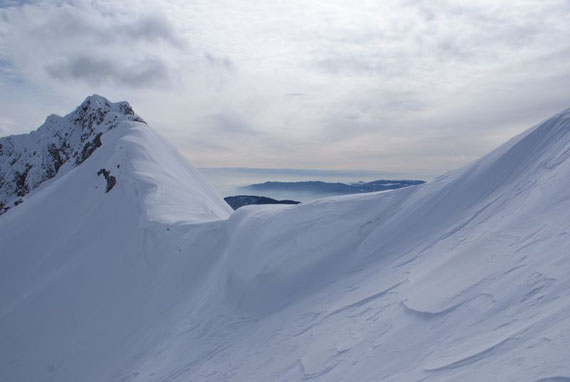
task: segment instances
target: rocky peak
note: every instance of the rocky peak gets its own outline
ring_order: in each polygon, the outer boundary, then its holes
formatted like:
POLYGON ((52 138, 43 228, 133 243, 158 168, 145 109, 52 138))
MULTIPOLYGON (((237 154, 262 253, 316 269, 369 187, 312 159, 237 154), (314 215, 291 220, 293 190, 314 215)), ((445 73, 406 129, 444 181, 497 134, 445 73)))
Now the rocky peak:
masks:
POLYGON ((56 176, 64 169, 68 170, 79 165, 89 158, 103 143, 102 136, 112 129, 119 128, 123 122, 134 122, 145 123, 143 119, 136 114, 127 102, 121 102, 113 103, 100 95, 91 95, 84 100, 74 111, 63 117, 53 114, 47 117, 43 125, 31 133, 0 138, 0 214, 23 202, 25 196, 45 181, 56 176))

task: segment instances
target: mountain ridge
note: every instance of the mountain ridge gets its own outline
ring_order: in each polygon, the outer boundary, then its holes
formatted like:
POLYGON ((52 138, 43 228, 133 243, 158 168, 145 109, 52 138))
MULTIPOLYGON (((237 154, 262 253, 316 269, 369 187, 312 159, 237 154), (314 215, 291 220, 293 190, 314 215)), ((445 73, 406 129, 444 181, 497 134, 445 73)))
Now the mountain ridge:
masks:
POLYGON ((329 197, 293 206, 252 206, 231 212, 197 171, 147 125, 131 122, 102 136, 102 145, 79 166, 39 186, 21 205, 0 216, 0 354, 2 375, 11 380, 105 381, 266 380, 452 380, 544 380, 570 377, 566 353, 570 340, 570 240, 570 194, 570 112, 563 112, 528 130, 473 163, 416 186, 384 192, 329 197), (112 190, 97 172, 103 168, 118 179, 112 190))

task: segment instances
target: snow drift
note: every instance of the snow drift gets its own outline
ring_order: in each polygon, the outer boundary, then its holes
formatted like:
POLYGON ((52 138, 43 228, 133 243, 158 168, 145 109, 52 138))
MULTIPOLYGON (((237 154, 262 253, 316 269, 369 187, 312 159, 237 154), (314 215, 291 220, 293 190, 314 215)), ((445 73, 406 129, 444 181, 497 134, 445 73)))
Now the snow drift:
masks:
POLYGON ((127 120, 102 135, 102 145, 82 163, 40 184, 0 218, 0 381, 48 380, 60 381, 297 380, 371 381, 382 380, 569 380, 567 350, 570 343, 570 191, 570 111, 566 111, 525 132, 474 163, 422 185, 394 191, 329 198, 295 206, 246 206, 230 214, 230 210, 199 174, 142 122, 127 120), (96 173, 104 168, 117 182, 107 193, 108 181, 96 173))

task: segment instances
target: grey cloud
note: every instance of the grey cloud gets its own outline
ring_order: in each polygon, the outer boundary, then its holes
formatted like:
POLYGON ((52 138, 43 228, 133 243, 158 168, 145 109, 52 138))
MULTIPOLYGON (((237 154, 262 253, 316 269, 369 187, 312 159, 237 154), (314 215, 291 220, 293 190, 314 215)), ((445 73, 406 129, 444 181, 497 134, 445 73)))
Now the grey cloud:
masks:
POLYGON ((496 60, 498 55, 520 48, 524 48, 545 31, 553 29, 552 25, 544 25, 550 14, 557 11, 564 12, 564 7, 542 6, 535 16, 530 15, 524 6, 512 6, 508 12, 499 12, 476 2, 468 4, 449 1, 415 1, 409 0, 402 3, 409 12, 388 16, 368 38, 360 40, 344 38, 339 45, 337 35, 326 36, 321 43, 330 48, 321 51, 313 61, 317 68, 338 75, 390 76, 409 79, 428 69, 437 70, 440 66, 457 63, 466 64, 496 60), (330 42, 336 43, 329 47, 330 42))
POLYGON ((232 150, 232 146, 230 145, 212 141, 212 140, 195 137, 190 138, 186 137, 182 137, 182 138, 174 142, 190 153, 194 152, 198 149, 203 150, 207 150, 220 152, 225 151, 227 152, 232 150))
POLYGON ((70 59, 66 59, 59 62, 50 64, 45 67, 46 72, 53 78, 62 80, 77 79, 85 80, 89 83, 96 85, 110 81, 120 85, 127 85, 133 87, 142 87, 148 85, 167 85, 170 81, 167 65, 155 58, 149 58, 145 60, 125 65, 119 62, 104 58, 85 56, 79 56, 70 59))
POLYGON ((209 133, 218 133, 230 135, 258 135, 261 133, 250 127, 243 118, 238 115, 227 112, 222 112, 211 115, 206 119, 210 121, 209 133))
POLYGON ((13 66, 8 58, 4 57, 0 54, 0 75, 7 78, 14 77, 14 70, 13 66))
POLYGON ((32 3, 32 0, 0 0, 0 8, 4 8, 20 6, 26 4, 32 3))
MULTIPOLYGON (((113 34, 128 36, 129 39, 136 40, 143 40, 148 42, 165 41, 179 48, 183 47, 185 45, 184 41, 177 33, 168 19, 159 15, 147 15, 128 23, 117 25, 113 34)), ((108 33, 106 37, 111 37, 108 33)))
POLYGON ((134 4, 122 11, 112 11, 99 2, 75 1, 38 2, 28 6, 13 7, 2 12, 5 22, 1 31, 6 33, 4 39, 0 34, 0 43, 8 43, 4 53, 16 69, 35 71, 42 77, 52 81, 80 80, 91 86, 110 85, 119 85, 135 88, 158 86, 162 88, 180 83, 178 59, 184 58, 186 47, 182 33, 177 30, 169 19, 159 12, 152 14, 147 10, 140 8, 135 9, 134 4))
POLYGON ((137 43, 156 43, 163 42, 179 49, 185 47, 185 42, 168 19, 160 14, 144 14, 135 16, 127 15, 107 15, 104 11, 93 8, 87 9, 75 7, 59 7, 51 16, 35 28, 34 32, 52 38, 61 38, 67 40, 81 40, 85 42, 92 41, 108 45, 122 43, 132 44, 137 43))
POLYGON ((234 63, 229 57, 225 56, 220 57, 213 54, 209 52, 204 52, 204 57, 209 64, 222 67, 228 71, 230 71, 234 69, 234 63))

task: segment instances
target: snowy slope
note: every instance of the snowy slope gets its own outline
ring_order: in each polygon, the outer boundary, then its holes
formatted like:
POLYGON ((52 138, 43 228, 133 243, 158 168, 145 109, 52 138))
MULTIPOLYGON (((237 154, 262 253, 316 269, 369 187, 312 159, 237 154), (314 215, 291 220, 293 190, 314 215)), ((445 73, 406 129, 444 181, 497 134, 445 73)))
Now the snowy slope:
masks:
POLYGON ((389 192, 329 198, 295 206, 246 206, 231 214, 198 174, 144 124, 131 121, 103 135, 102 146, 80 166, 38 188, 20 205, 0 217, 0 380, 13 381, 203 381, 329 380, 333 381, 420 380, 569 380, 570 374, 567 351, 570 345, 570 126, 570 111, 566 111, 531 129, 472 164, 422 185, 389 192), (105 193, 106 181, 95 173, 105 167, 118 179, 112 191, 105 193))

